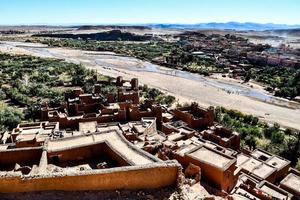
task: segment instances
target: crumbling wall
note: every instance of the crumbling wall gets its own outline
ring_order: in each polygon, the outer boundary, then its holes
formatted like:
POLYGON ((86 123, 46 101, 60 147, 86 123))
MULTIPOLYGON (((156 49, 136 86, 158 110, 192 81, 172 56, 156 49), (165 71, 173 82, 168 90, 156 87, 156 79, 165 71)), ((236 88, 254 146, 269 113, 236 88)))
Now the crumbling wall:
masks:
POLYGON ((178 132, 180 131, 176 128, 172 126, 164 124, 162 124, 162 129, 161 130, 164 134, 168 135, 172 133, 173 132, 178 132))
POLYGON ((126 88, 119 88, 118 91, 118 102, 125 102, 130 101, 134 104, 139 104, 139 92, 137 91, 132 91, 128 92, 124 89, 126 88))
POLYGON ((60 129, 68 129, 66 128, 78 129, 79 127, 79 123, 86 122, 97 121, 97 123, 102 123, 117 122, 121 122, 126 120, 126 111, 124 110, 118 110, 118 112, 113 114, 109 114, 101 115, 96 117, 96 115, 95 113, 91 113, 88 115, 84 115, 87 117, 83 118, 70 118, 66 117, 54 116, 50 118, 49 119, 50 122, 59 122, 59 125, 60 129))
POLYGON ((180 170, 180 165, 176 162, 170 162, 166 163, 158 163, 141 166, 134 166, 119 168, 86 171, 75 173, 63 174, 43 175, 36 177, 21 177, 17 176, 13 177, 4 177, 0 179, 0 193, 32 192, 35 191, 51 191, 55 190, 70 191, 97 190, 110 190, 127 189, 131 190, 142 189, 149 189, 160 188, 175 185, 177 184, 178 177, 180 170))
POLYGON ((206 110, 193 106, 191 107, 186 107, 178 109, 173 110, 174 116, 187 123, 189 127, 194 129, 203 128, 213 125, 214 119, 214 114, 212 110, 206 110), (191 112, 186 112, 189 111, 191 112))

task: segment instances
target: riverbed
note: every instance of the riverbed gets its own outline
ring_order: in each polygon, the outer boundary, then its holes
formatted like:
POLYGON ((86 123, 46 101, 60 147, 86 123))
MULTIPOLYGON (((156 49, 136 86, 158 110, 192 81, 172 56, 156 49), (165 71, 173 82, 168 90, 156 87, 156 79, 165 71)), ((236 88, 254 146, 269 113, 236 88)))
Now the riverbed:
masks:
POLYGON ((115 77, 120 75, 126 78, 139 78, 140 83, 161 89, 177 97, 179 102, 187 102, 196 101, 203 106, 223 106, 227 108, 237 109, 246 113, 255 115, 269 122, 277 122, 284 126, 300 129, 300 105, 299 103, 276 97, 261 89, 257 88, 253 88, 248 85, 242 84, 235 81, 231 81, 207 77, 184 71, 176 70, 160 66, 144 61, 135 58, 117 55, 111 52, 95 52, 78 50, 63 48, 55 48, 40 44, 17 42, 0 42, 0 52, 32 55, 42 57, 56 58, 79 64, 80 63, 90 68, 92 68, 103 74, 115 77))

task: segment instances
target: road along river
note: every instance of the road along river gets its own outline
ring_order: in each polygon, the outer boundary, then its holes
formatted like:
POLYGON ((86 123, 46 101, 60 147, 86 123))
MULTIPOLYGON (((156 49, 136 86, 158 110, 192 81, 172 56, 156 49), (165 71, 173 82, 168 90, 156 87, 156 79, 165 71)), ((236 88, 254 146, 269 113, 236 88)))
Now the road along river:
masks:
POLYGON ((152 87, 158 88, 171 94, 177 97, 180 102, 188 102, 195 101, 204 106, 223 106, 227 108, 236 109, 246 113, 255 115, 269 122, 277 122, 284 126, 300 129, 300 104, 298 103, 275 97, 271 95, 259 88, 252 88, 247 85, 241 84, 235 81, 211 78, 204 77, 200 75, 178 70, 176 70, 152 64, 135 58, 117 55, 111 52, 95 52, 78 50, 63 48, 54 48, 39 44, 19 42, 0 42, 0 51, 7 53, 32 55, 34 56, 55 58, 64 60, 75 63, 81 63, 87 67, 95 69, 102 74, 114 77, 122 75, 126 78, 130 78, 137 77, 142 84, 146 84, 152 87))

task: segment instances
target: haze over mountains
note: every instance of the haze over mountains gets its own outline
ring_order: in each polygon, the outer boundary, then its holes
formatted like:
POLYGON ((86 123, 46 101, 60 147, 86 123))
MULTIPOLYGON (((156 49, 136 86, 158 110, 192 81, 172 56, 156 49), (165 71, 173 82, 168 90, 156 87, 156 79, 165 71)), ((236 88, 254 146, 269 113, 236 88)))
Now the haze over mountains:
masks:
MULTIPOLYGON (((95 29, 99 28, 108 27, 119 29, 127 28, 129 27, 139 29, 155 28, 168 29, 214 29, 225 30, 227 29, 241 31, 253 30, 256 31, 275 30, 296 29, 300 29, 300 24, 295 25, 281 24, 267 23, 263 24, 259 23, 247 22, 243 23, 239 22, 228 22, 224 23, 212 22, 207 23, 188 24, 178 23, 179 24, 171 23, 156 23, 134 24, 99 24, 75 24, 77 23, 66 25, 37 25, 33 24, 25 25, 26 24, 15 26, 10 27, 70 27, 84 29, 95 29)), ((7 26, 0 26, 1 27, 9 27, 7 26)))
POLYGON ((287 29, 296 29, 300 28, 300 25, 296 25, 278 24, 268 23, 264 24, 248 22, 244 23, 236 22, 232 22, 222 23, 210 22, 212 23, 207 23, 187 24, 149 24, 148 26, 155 28, 166 28, 187 29, 220 29, 224 30, 224 29, 245 30, 251 30, 262 31, 266 30, 287 29))
POLYGON ((265 24, 249 22, 244 23, 238 22, 229 22, 223 23, 212 22, 208 23, 186 24, 174 24, 162 23, 140 24, 126 24, 104 25, 85 25, 81 26, 79 25, 75 27, 94 29, 100 28, 104 26, 109 27, 115 27, 119 29, 121 28, 119 27, 125 27, 144 28, 142 29, 149 28, 172 29, 192 29, 196 30, 203 29, 215 29, 224 30, 228 29, 232 30, 243 31, 252 30, 256 31, 275 30, 297 29, 300 29, 300 24, 296 25, 279 24, 269 23, 265 23, 265 24))

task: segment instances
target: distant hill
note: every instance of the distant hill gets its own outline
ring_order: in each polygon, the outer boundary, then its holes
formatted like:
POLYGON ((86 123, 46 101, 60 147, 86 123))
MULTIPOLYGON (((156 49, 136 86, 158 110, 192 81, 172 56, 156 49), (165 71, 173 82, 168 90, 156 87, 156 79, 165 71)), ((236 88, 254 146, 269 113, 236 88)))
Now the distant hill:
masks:
POLYGON ((45 25, 11 26, 0 26, 0 29, 21 29, 19 28, 26 29, 35 29, 33 28, 42 29, 54 28, 61 29, 68 28, 72 29, 83 30, 126 30, 130 29, 141 30, 149 30, 153 28, 166 29, 201 30, 231 30, 244 31, 251 30, 256 31, 277 30, 296 29, 300 29, 300 24, 296 25, 279 24, 269 23, 262 24, 258 23, 248 22, 244 23, 236 22, 231 22, 223 23, 212 22, 208 23, 184 24, 168 24, 164 23, 142 24, 125 24, 119 25, 121 24, 101 25, 72 25, 68 26, 60 25, 62 26, 49 25, 45 25))
POLYGON ((296 36, 300 37, 300 28, 296 28, 298 29, 282 29, 267 31, 265 32, 268 32, 279 35, 285 35, 296 36))
POLYGON ((96 30, 109 29, 120 30, 131 29, 144 30, 151 29, 150 27, 144 26, 133 25, 131 26, 123 25, 125 26, 119 25, 97 25, 95 26, 91 25, 86 25, 77 27, 75 28, 79 28, 76 30, 96 30))
POLYGON ((188 24, 150 24, 147 26, 154 28, 158 28, 179 29, 213 29, 228 30, 226 29, 235 30, 249 30, 262 31, 267 30, 286 29, 291 29, 300 28, 300 25, 295 25, 277 24, 269 23, 265 24, 253 23, 249 22, 245 23, 233 22, 223 23, 219 23, 211 22, 213 23, 208 23, 188 24))
POLYGON ((32 36, 39 37, 45 37, 62 38, 77 39, 90 40, 109 41, 119 41, 117 40, 124 41, 146 41, 156 39, 158 40, 158 38, 155 38, 150 35, 139 35, 127 32, 122 32, 119 30, 114 30, 110 31, 97 33, 83 34, 62 34, 64 33, 58 34, 36 34, 32 36))

